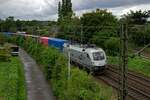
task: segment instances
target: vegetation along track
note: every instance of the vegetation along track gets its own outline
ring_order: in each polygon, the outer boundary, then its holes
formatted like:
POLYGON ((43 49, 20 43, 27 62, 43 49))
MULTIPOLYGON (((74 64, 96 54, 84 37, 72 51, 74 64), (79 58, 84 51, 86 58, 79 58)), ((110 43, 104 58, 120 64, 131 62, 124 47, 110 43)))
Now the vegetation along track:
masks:
MULTIPOLYGON (((130 97, 134 100, 150 100, 150 78, 134 72, 130 71, 128 73, 128 97, 130 97)), ((106 70, 105 74, 99 76, 95 76, 96 78, 101 80, 110 85, 118 90, 119 90, 119 85, 120 73, 118 69, 116 68, 114 67, 116 66, 107 65, 108 69, 106 70)))

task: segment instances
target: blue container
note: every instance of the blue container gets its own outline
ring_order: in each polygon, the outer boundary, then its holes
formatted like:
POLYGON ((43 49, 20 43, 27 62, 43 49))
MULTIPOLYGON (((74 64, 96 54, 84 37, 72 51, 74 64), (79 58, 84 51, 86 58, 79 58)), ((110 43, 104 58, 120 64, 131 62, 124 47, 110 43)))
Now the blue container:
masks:
POLYGON ((56 48, 62 51, 63 49, 64 42, 65 43, 68 41, 66 40, 54 38, 49 38, 48 41, 48 45, 56 48))
POLYGON ((3 32, 5 36, 9 37, 10 36, 14 33, 8 32, 3 32))

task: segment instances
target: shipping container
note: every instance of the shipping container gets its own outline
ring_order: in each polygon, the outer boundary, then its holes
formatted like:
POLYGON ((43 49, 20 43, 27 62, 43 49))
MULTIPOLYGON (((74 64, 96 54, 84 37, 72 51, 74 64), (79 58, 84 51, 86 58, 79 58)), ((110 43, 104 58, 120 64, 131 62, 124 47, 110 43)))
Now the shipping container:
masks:
POLYGON ((40 37, 40 43, 41 43, 46 46, 48 46, 48 42, 49 38, 47 37, 40 37))
POLYGON ((48 45, 56 48, 60 50, 63 50, 63 46, 65 42, 66 44, 67 40, 66 40, 54 38, 49 38, 48 41, 48 45))
POLYGON ((5 36, 10 36, 14 33, 9 32, 3 32, 5 36))

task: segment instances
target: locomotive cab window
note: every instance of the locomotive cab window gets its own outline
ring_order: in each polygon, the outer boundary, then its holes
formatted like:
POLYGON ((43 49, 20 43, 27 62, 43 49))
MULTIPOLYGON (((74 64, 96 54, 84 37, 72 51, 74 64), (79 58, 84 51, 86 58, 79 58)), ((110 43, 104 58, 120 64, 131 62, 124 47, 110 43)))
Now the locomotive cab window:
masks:
POLYGON ((18 56, 19 54, 19 47, 17 46, 12 46, 11 49, 11 55, 14 56, 18 56))
POLYGON ((104 54, 103 52, 94 52, 93 55, 93 60, 97 61, 100 60, 104 60, 105 59, 104 54))
POLYGON ((11 47, 13 53, 14 52, 19 52, 19 47, 11 47))

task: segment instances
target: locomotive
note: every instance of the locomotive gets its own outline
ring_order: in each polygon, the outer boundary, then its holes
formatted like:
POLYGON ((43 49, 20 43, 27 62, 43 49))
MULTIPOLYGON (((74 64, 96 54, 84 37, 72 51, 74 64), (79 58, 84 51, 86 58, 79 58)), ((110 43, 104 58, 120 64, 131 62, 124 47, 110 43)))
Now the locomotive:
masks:
POLYGON ((64 46, 64 47, 63 51, 66 56, 69 51, 71 61, 74 63, 79 65, 80 66, 81 66, 91 72, 94 73, 101 71, 102 73, 105 69, 106 61, 106 55, 103 49, 99 48, 94 46, 84 45, 83 46, 78 44, 69 44, 65 43, 64 46))

